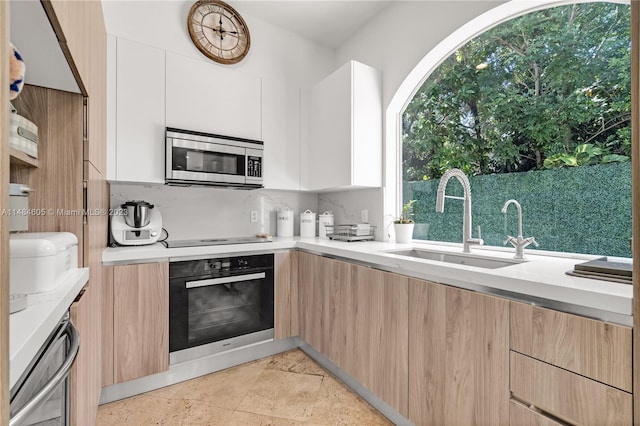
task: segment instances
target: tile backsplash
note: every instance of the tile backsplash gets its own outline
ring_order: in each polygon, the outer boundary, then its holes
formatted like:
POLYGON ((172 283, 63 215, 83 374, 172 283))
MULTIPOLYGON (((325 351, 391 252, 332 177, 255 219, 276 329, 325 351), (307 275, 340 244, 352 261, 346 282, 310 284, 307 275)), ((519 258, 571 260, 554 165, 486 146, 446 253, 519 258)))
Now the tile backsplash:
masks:
POLYGON ((251 236, 260 233, 265 233, 276 236, 276 211, 284 208, 295 211, 294 234, 299 236, 299 214, 307 209, 318 212, 318 194, 292 191, 261 190, 239 190, 210 187, 180 187, 156 185, 118 184, 112 183, 110 202, 112 208, 116 208, 125 201, 134 200, 143 200, 153 204, 161 212, 164 228, 168 231, 170 240, 251 236), (250 219, 252 210, 258 211, 258 222, 252 223, 250 219))

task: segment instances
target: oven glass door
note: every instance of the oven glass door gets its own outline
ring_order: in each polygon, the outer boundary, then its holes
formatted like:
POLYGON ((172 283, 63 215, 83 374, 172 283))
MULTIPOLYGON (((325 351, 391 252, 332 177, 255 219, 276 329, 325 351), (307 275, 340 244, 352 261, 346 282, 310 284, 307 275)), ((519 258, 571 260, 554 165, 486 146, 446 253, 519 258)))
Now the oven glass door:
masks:
POLYGON ((189 141, 174 139, 171 149, 171 158, 172 176, 176 179, 186 179, 206 181, 218 181, 236 183, 244 183, 247 172, 246 148, 219 144, 189 141))
POLYGON ((210 274, 176 278, 170 280, 170 352, 177 351, 274 328, 274 313, 273 268, 263 268, 243 271, 221 276, 210 274))

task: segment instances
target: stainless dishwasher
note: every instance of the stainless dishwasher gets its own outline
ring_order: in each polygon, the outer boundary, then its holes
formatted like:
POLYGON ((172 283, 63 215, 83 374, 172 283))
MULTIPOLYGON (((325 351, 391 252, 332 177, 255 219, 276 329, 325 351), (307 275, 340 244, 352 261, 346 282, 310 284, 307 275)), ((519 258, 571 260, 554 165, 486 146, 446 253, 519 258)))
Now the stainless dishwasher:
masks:
POLYGON ((69 317, 67 312, 40 350, 29 366, 11 390, 10 397, 10 426, 27 425, 69 425, 69 374, 79 349, 79 336, 69 317))

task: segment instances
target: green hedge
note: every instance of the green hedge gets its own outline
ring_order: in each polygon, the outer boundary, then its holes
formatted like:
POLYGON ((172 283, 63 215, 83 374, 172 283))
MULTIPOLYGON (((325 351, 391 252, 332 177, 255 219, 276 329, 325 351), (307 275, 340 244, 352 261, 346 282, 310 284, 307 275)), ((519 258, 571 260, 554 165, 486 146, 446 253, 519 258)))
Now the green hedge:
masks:
MULTIPOLYGON (((631 181, 631 163, 615 163, 579 167, 470 177, 472 200, 473 235, 477 237, 477 226, 480 224, 485 245, 502 246, 506 235, 517 236, 517 209, 512 204, 505 215, 500 212, 507 199, 516 199, 523 207, 523 237, 535 236, 540 250, 631 257, 630 240, 632 234, 631 181)), ((413 218, 416 223, 414 238, 441 241, 462 242, 463 204, 462 200, 446 200, 444 214, 436 213, 435 208, 438 180, 406 182, 403 187, 403 200, 416 199, 413 218)), ((447 195, 463 196, 462 186, 453 178, 449 181, 446 191, 447 195)))

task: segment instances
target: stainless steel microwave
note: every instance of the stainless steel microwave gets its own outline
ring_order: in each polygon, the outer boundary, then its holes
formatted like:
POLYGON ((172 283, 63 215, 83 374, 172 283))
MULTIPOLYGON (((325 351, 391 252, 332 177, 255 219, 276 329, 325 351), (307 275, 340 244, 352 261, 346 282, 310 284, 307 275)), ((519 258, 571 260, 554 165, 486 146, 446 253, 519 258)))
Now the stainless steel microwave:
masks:
POLYGON ((166 132, 166 155, 165 182, 170 185, 208 185, 250 189, 263 187, 263 157, 264 143, 260 141, 177 129, 167 127, 166 132))

